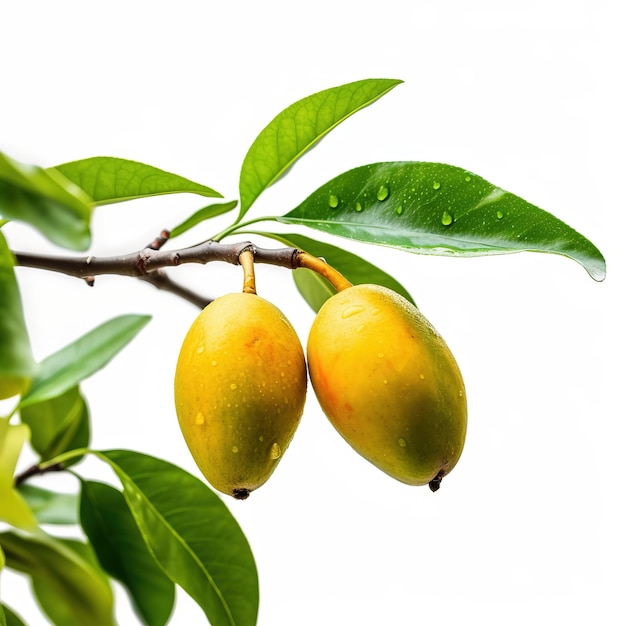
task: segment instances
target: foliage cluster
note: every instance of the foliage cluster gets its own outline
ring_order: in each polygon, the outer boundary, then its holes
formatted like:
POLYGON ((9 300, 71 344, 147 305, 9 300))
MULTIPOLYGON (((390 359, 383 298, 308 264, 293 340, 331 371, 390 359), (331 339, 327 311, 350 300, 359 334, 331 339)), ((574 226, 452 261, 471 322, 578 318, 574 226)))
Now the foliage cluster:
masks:
MULTIPOLYGON (((33 592, 44 613, 56 624, 114 624, 113 578, 126 588, 142 623, 159 626, 170 620, 177 584, 199 604, 213 626, 251 626, 256 623, 259 597, 257 574, 251 549, 238 524, 222 501, 204 482, 166 461, 129 450, 95 450, 90 448, 90 413, 80 383, 108 363, 150 321, 147 316, 128 314, 106 322, 40 362, 34 360, 23 313, 15 265, 30 265, 65 271, 62 263, 14 253, 0 230, 0 398, 13 398, 8 414, 0 417, 0 522, 0 566, 24 573, 31 579, 33 592), (77 477, 76 494, 59 493, 30 484, 29 478, 50 471, 69 471, 77 477), (119 482, 115 486, 81 477, 80 461, 88 454, 111 467, 119 482), (36 465, 18 473, 16 467, 21 448, 28 443, 39 459, 36 465), (71 525, 80 529, 83 540, 62 539, 54 530, 55 525, 71 525)), ((0 152, 0 227, 10 220, 21 220, 36 229, 57 246, 79 254, 90 249, 92 213, 111 203, 180 192, 213 199, 168 232, 164 246, 202 222, 239 209, 230 225, 210 238, 211 243, 237 236, 262 236, 322 258, 353 283, 374 283, 388 287, 411 299, 407 290, 394 278, 365 259, 301 231, 305 229, 370 244, 395 247, 411 253, 468 256, 530 251, 562 254, 581 264, 594 280, 604 280, 605 264, 601 253, 591 242, 556 217, 459 166, 418 161, 371 163, 339 174, 282 215, 249 216, 259 195, 286 174, 295 161, 344 120, 388 93, 402 81, 387 79, 366 79, 321 91, 292 104, 276 116, 254 140, 241 165, 238 201, 226 199, 212 188, 149 165, 112 157, 93 157, 48 168, 25 165, 0 152), (293 233, 275 232, 261 224, 293 226, 293 233)), ((293 271, 296 289, 315 311, 334 293, 332 285, 310 268, 293 271)), ((0 626, 24 624, 12 608, 0 603, 0 626)), ((74 257, 76 262, 88 267, 91 257, 74 257)))

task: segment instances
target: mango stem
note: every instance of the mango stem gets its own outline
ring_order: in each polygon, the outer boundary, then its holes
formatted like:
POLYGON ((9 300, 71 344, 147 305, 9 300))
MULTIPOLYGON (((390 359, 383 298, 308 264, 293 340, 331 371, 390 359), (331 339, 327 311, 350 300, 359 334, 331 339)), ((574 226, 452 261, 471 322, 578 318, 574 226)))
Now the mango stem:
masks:
POLYGON ((239 262, 243 269, 244 279, 243 288, 243 292, 246 293, 256 294, 256 286, 254 264, 254 252, 252 248, 248 247, 239 254, 239 262))
POLYGON ((312 270, 316 272, 328 280, 338 292, 353 286, 343 275, 321 258, 312 255, 300 250, 297 261, 298 266, 304 268, 312 270))

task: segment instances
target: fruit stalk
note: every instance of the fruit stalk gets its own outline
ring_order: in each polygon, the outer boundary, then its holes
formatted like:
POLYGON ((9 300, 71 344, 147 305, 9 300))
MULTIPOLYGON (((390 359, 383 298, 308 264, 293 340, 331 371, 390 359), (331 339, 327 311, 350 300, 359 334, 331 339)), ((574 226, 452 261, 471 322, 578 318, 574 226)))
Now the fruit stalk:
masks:
POLYGON ((243 269, 244 276, 243 293, 256 294, 256 288, 254 264, 254 252, 252 248, 247 248, 239 254, 239 262, 243 269))
POLYGON ((334 268, 323 259, 312 255, 301 250, 298 256, 298 266, 304 268, 312 270, 316 272, 328 280, 338 292, 353 286, 349 281, 334 268))

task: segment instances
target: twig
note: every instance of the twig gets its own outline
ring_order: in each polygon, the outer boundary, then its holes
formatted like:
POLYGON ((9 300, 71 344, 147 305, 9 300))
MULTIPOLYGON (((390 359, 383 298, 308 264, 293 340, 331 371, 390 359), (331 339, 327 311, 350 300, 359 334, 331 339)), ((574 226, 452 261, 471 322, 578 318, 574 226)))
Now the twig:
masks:
POLYGON ((166 267, 173 267, 188 263, 197 263, 204 264, 216 261, 225 262, 236 265, 240 264, 240 255, 249 249, 254 255, 254 262, 274 265, 291 269, 305 267, 316 271, 326 278, 336 289, 341 290, 351 285, 335 269, 305 252, 296 248, 286 248, 274 249, 258 248, 249 242, 232 243, 226 244, 214 241, 208 241, 186 248, 164 252, 161 247, 167 240, 167 231, 164 232, 147 247, 134 253, 105 257, 88 256, 84 257, 64 256, 52 256, 26 252, 13 252, 19 266, 58 272, 86 280, 92 285, 97 275, 109 274, 136 277, 177 295, 202 308, 210 301, 171 280, 162 270, 166 267))

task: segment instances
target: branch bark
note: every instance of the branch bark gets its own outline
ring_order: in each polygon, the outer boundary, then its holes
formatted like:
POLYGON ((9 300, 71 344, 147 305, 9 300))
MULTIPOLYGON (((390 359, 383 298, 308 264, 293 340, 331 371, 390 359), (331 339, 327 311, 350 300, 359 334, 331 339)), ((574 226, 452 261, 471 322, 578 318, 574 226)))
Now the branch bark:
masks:
POLYGON ((167 241, 167 234, 165 230, 157 239, 146 247, 133 253, 107 257, 85 256, 53 256, 27 252, 13 252, 17 265, 26 267, 58 272, 85 280, 92 286, 97 275, 109 274, 133 277, 146 281, 158 288, 168 291, 202 308, 211 301, 175 282, 165 273, 164 268, 177 266, 187 263, 197 263, 204 264, 217 261, 238 265, 243 252, 249 251, 253 253, 254 262, 274 265, 293 270, 303 266, 321 274, 338 289, 343 289, 350 285, 336 270, 322 261, 297 248, 286 248, 272 249, 255 247, 251 242, 225 243, 208 241, 190 247, 174 250, 162 250, 161 246, 167 241))

